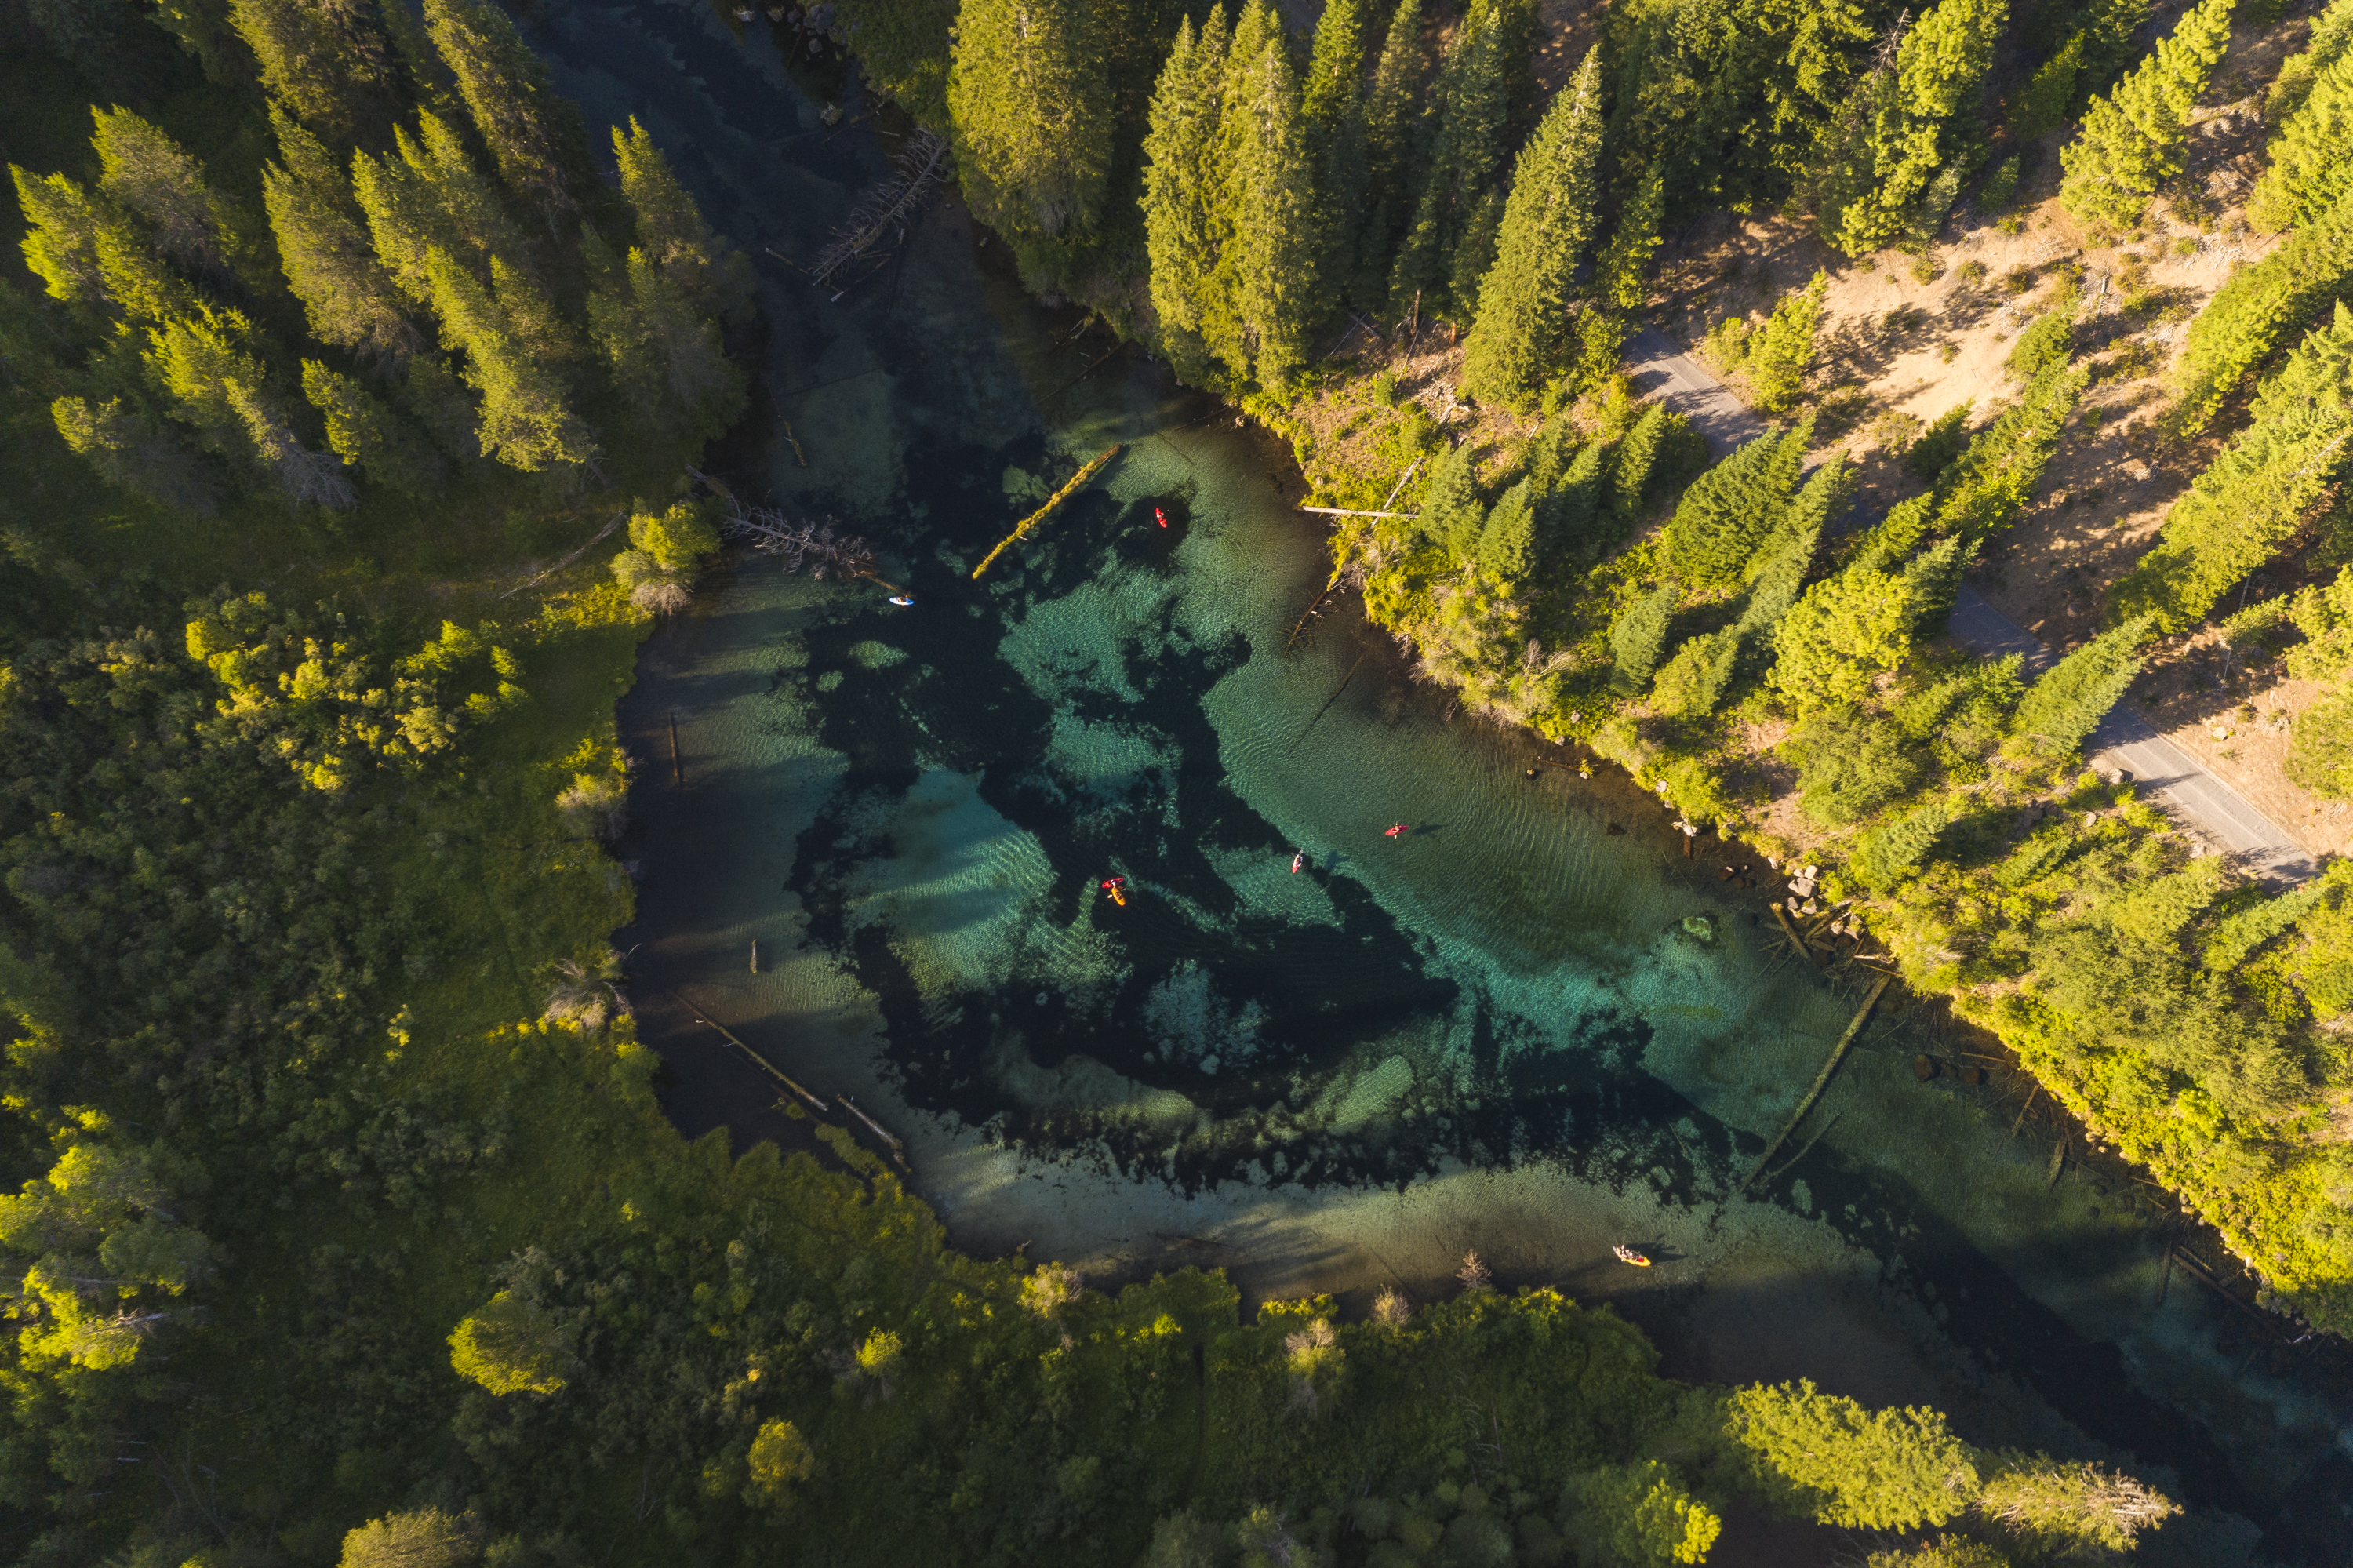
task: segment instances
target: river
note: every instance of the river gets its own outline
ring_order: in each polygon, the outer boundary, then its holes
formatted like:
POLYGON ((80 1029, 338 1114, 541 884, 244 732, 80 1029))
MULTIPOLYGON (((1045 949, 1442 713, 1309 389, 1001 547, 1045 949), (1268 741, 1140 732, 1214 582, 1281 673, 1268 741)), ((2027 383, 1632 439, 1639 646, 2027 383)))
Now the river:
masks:
POLYGON ((635 0, 546 9, 532 36, 594 127, 637 114, 760 270, 770 330, 754 414, 714 461, 744 489, 867 537, 916 608, 895 609, 871 583, 817 583, 746 555, 646 645, 621 728, 640 766, 631 802, 639 919, 623 934, 644 1034, 666 1057, 665 1103, 684 1131, 809 1145, 766 1078, 682 1005, 690 1000, 822 1095, 846 1095, 905 1139, 913 1182, 965 1249, 1068 1260, 1103 1285, 1189 1264, 1224 1266, 1252 1299, 1329 1291, 1356 1312, 1383 1286, 1438 1296, 1474 1248, 1503 1287, 1548 1283, 1641 1322, 1676 1376, 1725 1381, 1801 1376, 1867 1401, 1934 1403, 1971 1439, 2136 1463, 2194 1506, 2142 1552, 2149 1563, 2331 1560, 2353 1490, 2345 1381, 2333 1356, 2273 1348, 2181 1269, 2163 1294, 2152 1211, 2116 1173, 2051 1169, 2052 1135, 2010 1132, 2021 1085, 1915 1079, 1914 1054, 1964 1049, 1926 1006, 1877 1017, 1773 1172, 1739 1189, 1852 1012, 1859 991, 1780 958, 1757 893, 1727 892, 1714 840, 1687 861, 1659 805, 1608 768, 1587 781, 1534 742, 1460 714, 1344 601, 1284 649, 1327 567, 1288 450, 1080 317, 1030 299, 951 191, 931 201, 905 244, 835 300, 795 270, 888 164, 895 126, 833 68, 785 60, 764 20, 635 0), (1105 474, 976 584, 971 567, 1081 462, 1116 441, 1125 448, 1105 474), (1635 1270, 1609 1254, 1623 1240, 1657 1260, 1635 1270))

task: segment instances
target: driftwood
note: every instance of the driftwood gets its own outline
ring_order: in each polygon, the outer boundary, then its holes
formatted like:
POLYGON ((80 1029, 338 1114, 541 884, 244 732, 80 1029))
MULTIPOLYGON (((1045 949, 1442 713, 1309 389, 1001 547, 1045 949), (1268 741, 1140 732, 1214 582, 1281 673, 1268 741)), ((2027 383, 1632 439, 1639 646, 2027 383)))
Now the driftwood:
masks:
POLYGON ((863 193, 808 272, 813 281, 821 287, 830 285, 844 268, 869 255, 888 241, 902 238, 921 203, 944 175, 948 155, 948 142, 936 132, 924 130, 911 140, 902 156, 897 175, 863 193))
POLYGON ((1745 1192, 1768 1165, 1772 1158, 1806 1116, 1827 1086, 1881 996, 1892 982, 1892 977, 1883 977, 1870 991, 1794 1112, 1742 1182, 1739 1191, 1745 1192))
POLYGON ((871 548, 862 538, 837 529, 833 520, 794 519, 773 508, 745 508, 732 493, 726 497, 731 511, 718 524, 723 535, 748 542, 754 549, 782 557, 789 570, 807 568, 818 580, 831 576, 865 578, 897 593, 904 591, 877 575, 871 548))
POLYGON ((971 576, 977 581, 1003 553, 1024 537, 1103 469, 1123 448, 1115 443, 1085 465, 1042 505, 1026 518, 976 567, 971 576))
POLYGON ((845 1096, 837 1094, 836 1100, 888 1145, 896 1162, 904 1172, 912 1175, 912 1169, 905 1156, 903 1144, 845 1096))
POLYGON ((670 993, 704 1023, 717 1031, 725 1040, 744 1052, 753 1062, 819 1112, 825 1112, 826 1107, 822 1100, 778 1069, 759 1053, 680 993, 673 991, 670 993))
POLYGON ((1398 512, 1356 510, 1303 505, 1297 509, 1305 513, 1330 515, 1382 518, 1400 518, 1410 517, 1417 514, 1398 512))

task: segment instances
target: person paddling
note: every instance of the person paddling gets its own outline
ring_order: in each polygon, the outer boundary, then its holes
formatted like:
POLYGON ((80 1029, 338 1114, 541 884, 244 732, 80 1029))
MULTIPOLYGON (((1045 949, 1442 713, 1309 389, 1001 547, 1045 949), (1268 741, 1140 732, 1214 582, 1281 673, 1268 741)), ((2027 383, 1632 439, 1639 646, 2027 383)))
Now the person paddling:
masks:
POLYGON ((1398 839, 1409 833, 1410 830, 1408 825, 1401 822, 1392 826, 1385 831, 1384 836, 1394 840, 1398 839))
POLYGON ((1167 517, 1162 507, 1155 506, 1155 515, 1158 524, 1162 529, 1166 529, 1170 525, 1167 517))
POLYGON ((1303 868, 1305 859, 1303 851, 1296 852, 1290 866, 1291 874, 1297 874, 1303 868))

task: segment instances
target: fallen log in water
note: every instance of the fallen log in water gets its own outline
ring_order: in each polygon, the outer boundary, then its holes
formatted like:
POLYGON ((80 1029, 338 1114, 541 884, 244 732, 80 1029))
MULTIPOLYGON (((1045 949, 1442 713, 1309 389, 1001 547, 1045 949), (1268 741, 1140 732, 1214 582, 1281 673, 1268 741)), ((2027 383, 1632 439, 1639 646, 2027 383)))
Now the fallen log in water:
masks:
POLYGON ((844 1096, 837 1094, 837 1101, 865 1125, 890 1148, 894 1160, 904 1172, 912 1174, 912 1170, 905 1157, 903 1145, 900 1139, 887 1131, 871 1117, 844 1096))
POLYGON ((821 1099, 776 1067, 760 1054, 680 993, 673 991, 670 993, 704 1023, 716 1030, 726 1040, 744 1052, 759 1066, 822 1114, 827 1107, 821 1099))
POLYGON ((1827 1086, 1877 1001, 1892 981, 1892 977, 1882 977, 1870 991, 1789 1119, 1768 1145, 1738 1190, 1744 1192, 1767 1166, 1772 1158, 1801 1121, 1827 1086))
POLYGON ((1044 504, 1021 522, 1008 537, 998 544, 972 572, 972 577, 977 581, 1005 551, 1019 541, 1067 500, 1080 490, 1117 455, 1123 446, 1115 443, 1083 467, 1062 487, 1052 494, 1044 504))

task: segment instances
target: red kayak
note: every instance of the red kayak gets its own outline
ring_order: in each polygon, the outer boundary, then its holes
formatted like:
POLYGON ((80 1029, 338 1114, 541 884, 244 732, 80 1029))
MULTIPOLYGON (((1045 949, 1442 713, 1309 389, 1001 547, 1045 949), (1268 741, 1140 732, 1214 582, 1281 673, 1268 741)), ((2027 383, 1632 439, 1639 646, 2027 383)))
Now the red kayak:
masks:
POLYGON ((1164 511, 1155 505, 1155 515, 1159 526, 1164 529, 1169 526, 1168 520, 1164 511))
POLYGON ((1410 831, 1407 824, 1400 823, 1385 830, 1384 836, 1393 839, 1400 838, 1410 831))

